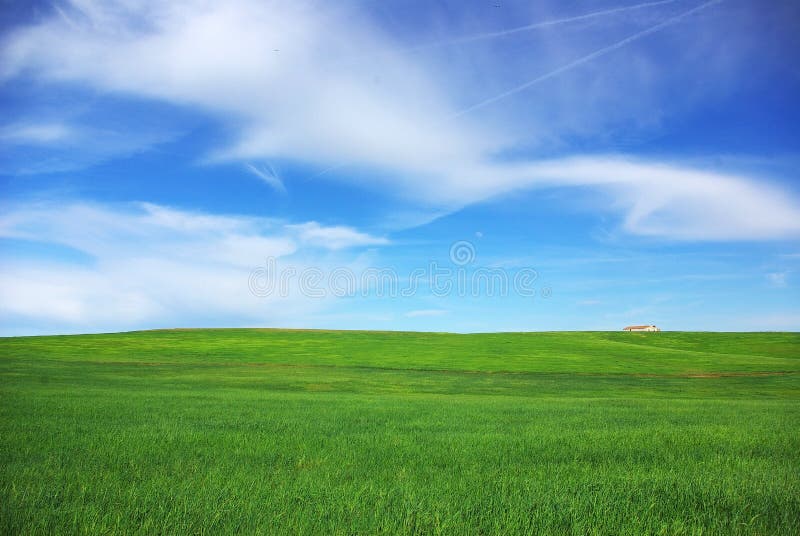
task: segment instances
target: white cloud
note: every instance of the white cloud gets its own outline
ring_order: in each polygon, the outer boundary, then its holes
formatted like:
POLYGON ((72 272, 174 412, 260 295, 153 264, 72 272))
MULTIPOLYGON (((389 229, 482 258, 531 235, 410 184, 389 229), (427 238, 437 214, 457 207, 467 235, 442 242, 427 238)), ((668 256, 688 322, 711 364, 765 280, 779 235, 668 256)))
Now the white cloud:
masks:
POLYGON ((421 310, 413 310, 408 312, 403 315, 410 318, 421 317, 426 317, 441 316, 445 315, 449 313, 449 311, 440 309, 425 309, 421 310))
POLYGON ((289 226, 289 228, 296 232, 300 239, 304 242, 318 246, 336 250, 348 247, 359 246, 372 246, 388 244, 388 239, 381 237, 375 237, 358 231, 352 228, 344 226, 322 226, 316 222, 307 222, 307 223, 289 226))
POLYGON ((593 189, 599 194, 593 208, 600 211, 612 211, 621 215, 623 229, 632 234, 678 240, 720 240, 790 238, 800 236, 800 202, 792 194, 773 184, 754 178, 616 156, 601 156, 566 158, 522 164, 497 164, 476 166, 457 176, 442 177, 439 181, 414 186, 414 190, 421 200, 436 199, 452 207, 458 207, 526 188, 580 187, 593 189))
POLYGON ((17 123, 4 126, 0 130, 0 140, 6 143, 25 144, 50 144, 63 141, 70 138, 74 135, 74 129, 67 125, 62 123, 17 123))
POLYGON ((199 106, 242 124, 242 139, 222 154, 255 159, 267 155, 283 155, 319 162, 342 161, 422 169, 473 153, 482 153, 489 147, 483 135, 443 121, 452 112, 442 94, 421 69, 394 51, 387 40, 358 21, 355 13, 338 15, 301 3, 238 1, 212 4, 204 1, 127 3, 85 1, 74 3, 68 17, 54 17, 39 25, 18 32, 4 47, 2 56, 6 78, 27 69, 50 80, 88 83, 97 88, 199 106), (366 49, 380 56, 347 64, 347 58, 361 56, 366 49), (420 128, 435 122, 442 123, 437 129, 420 128))
MULTIPOLYGON (((325 175, 326 179, 359 181, 365 188, 388 189, 428 213, 439 214, 527 187, 590 187, 604 195, 596 210, 612 210, 619 214, 623 230, 632 234, 682 240, 770 239, 800 236, 800 202, 787 192, 754 176, 739 176, 616 156, 598 156, 515 163, 499 160, 497 155, 520 144, 519 131, 541 132, 541 125, 529 123, 501 129, 493 122, 468 116, 453 117, 475 95, 476 87, 460 90, 464 78, 449 70, 435 69, 375 28, 368 20, 343 5, 334 10, 316 4, 235 0, 223 3, 194 0, 179 2, 148 1, 144 3, 79 1, 39 24, 12 32, 0 51, 1 76, 7 78, 27 72, 49 81, 85 84, 100 90, 156 99, 213 113, 236 127, 237 139, 213 155, 218 159, 265 161, 281 158, 360 171, 325 175)), ((340 240, 360 240, 342 231, 329 229, 325 238, 311 226, 297 230, 337 248, 340 240)), ((277 175, 252 166, 251 171, 279 191, 284 185, 277 175)), ((587 116, 576 122, 604 124, 587 116)), ((556 66, 536 72, 562 72, 556 66)), ((657 68, 648 62, 643 71, 657 68)))
POLYGON ((7 330, 17 325, 44 326, 41 330, 62 332, 105 329, 126 329, 153 326, 198 324, 207 325, 238 323, 245 325, 301 325, 304 315, 324 309, 327 300, 304 297, 295 286, 284 296, 254 297, 248 286, 250 272, 270 257, 289 263, 299 271, 311 265, 323 269, 330 265, 352 267, 362 261, 341 249, 387 241, 344 227, 327 228, 313 222, 314 236, 308 236, 301 226, 260 218, 204 214, 148 204, 118 206, 76 203, 65 205, 47 204, 5 207, 0 220, 0 237, 56 244, 82 252, 90 261, 77 263, 57 252, 47 259, 4 256, 0 273, 0 317, 7 330), (302 261, 308 248, 339 249, 338 256, 302 261), (317 239, 328 232, 336 237, 334 244, 317 239))
POLYGON ((790 194, 774 185, 752 178, 669 165, 614 157, 592 157, 567 159, 538 163, 517 172, 518 183, 536 182, 543 185, 582 186, 594 187, 608 194, 613 209, 623 213, 623 229, 636 234, 684 240, 701 240, 764 239, 800 236, 800 202, 790 194))
POLYGON ((769 285, 778 288, 783 288, 787 286, 787 272, 775 272, 766 274, 769 285))
POLYGON ((177 132, 151 127, 134 129, 122 128, 118 125, 104 126, 68 122, 57 119, 49 122, 38 122, 32 121, 11 123, 0 127, 0 141, 7 145, 24 146, 27 150, 24 154, 28 155, 27 161, 18 162, 14 160, 4 163, 0 169, 0 173, 20 175, 69 171, 86 167, 115 158, 124 157, 146 151, 159 144, 176 139, 177 132))

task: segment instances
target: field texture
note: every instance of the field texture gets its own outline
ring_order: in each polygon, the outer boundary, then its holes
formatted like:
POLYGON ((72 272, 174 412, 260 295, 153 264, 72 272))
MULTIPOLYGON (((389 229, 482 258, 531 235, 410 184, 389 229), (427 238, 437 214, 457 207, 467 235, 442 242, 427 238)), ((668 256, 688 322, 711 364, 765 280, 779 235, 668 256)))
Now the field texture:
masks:
POLYGON ((175 534, 190 533, 455 534, 800 534, 800 334, 622 333, 441 334, 255 330, 174 330, 102 335, 0 339, 0 533, 102 533, 175 534))

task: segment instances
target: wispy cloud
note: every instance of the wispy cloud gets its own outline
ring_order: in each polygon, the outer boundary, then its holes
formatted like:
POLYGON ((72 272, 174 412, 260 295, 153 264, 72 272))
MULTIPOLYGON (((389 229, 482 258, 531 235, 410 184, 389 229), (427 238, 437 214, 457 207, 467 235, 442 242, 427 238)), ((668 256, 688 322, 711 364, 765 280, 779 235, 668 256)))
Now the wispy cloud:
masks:
POLYGON ((340 249, 357 246, 372 246, 385 245, 389 243, 388 239, 381 237, 375 237, 346 226, 323 226, 316 222, 309 222, 302 224, 289 226, 304 242, 310 244, 331 249, 340 249))
POLYGON ((785 288, 787 285, 787 280, 788 272, 773 272, 766 274, 767 280, 770 286, 778 288, 785 288))
POLYGON ((69 139, 75 135, 75 130, 68 125, 61 123, 15 123, 0 128, 0 140, 6 143, 23 144, 42 144, 47 145, 69 139))
POLYGON ((589 62, 619 49, 662 29, 679 22, 687 17, 712 5, 719 3, 723 0, 711 0, 647 28, 631 35, 610 45, 601 48, 555 69, 534 78, 503 92, 458 111, 453 117, 458 117, 495 103, 528 89, 551 78, 558 76, 589 62))
POLYGON ((718 240, 787 238, 800 236, 800 202, 781 188, 753 178, 619 157, 589 157, 554 160, 523 167, 515 172, 518 186, 532 185, 547 186, 589 186, 605 192, 609 208, 623 212, 623 229, 634 234, 680 240, 718 240))
POLYGON ((22 122, 10 124, 0 128, 0 141, 7 146, 23 146, 26 150, 24 154, 33 155, 26 161, 7 159, 0 168, 0 173, 23 175, 71 171, 87 167, 116 158, 121 158, 149 150, 158 145, 177 138, 177 132, 169 130, 147 129, 130 130, 97 125, 71 124, 66 122, 54 121, 52 122, 22 122))
POLYGON ((441 316, 445 315, 449 313, 449 311, 441 309, 423 309, 419 310, 414 310, 406 312, 404 316, 411 318, 420 317, 428 317, 441 316))
POLYGON ((66 247, 83 253, 90 261, 77 263, 62 256, 57 248, 46 259, 4 254, 0 271, 0 321, 8 331, 20 326, 39 326, 34 331, 66 332, 176 325, 289 325, 300 323, 304 315, 326 308, 325 300, 309 298, 292 289, 288 295, 257 298, 248 291, 249 272, 270 257, 292 263, 298 270, 308 265, 303 259, 310 248, 339 252, 336 256, 314 257, 316 265, 353 266, 358 260, 358 253, 347 253, 344 249, 384 243, 382 239, 345 227, 299 226, 276 220, 238 216, 227 216, 185 211, 153 204, 113 205, 77 203, 6 206, 0 219, 0 237, 66 247))
POLYGON ((413 50, 423 50, 432 48, 462 44, 510 36, 529 31, 597 18, 632 11, 672 4, 679 0, 659 0, 595 11, 578 15, 531 23, 498 31, 477 33, 419 45, 409 48, 413 50))
POLYGON ((276 191, 285 194, 286 190, 285 185, 273 167, 268 164, 258 167, 250 163, 245 164, 245 168, 264 182, 276 191))
POLYGON ((615 213, 624 232, 651 237, 684 240, 758 240, 800 236, 800 203, 792 194, 756 175, 708 171, 674 163, 615 155, 597 155, 511 162, 498 156, 524 142, 517 134, 524 127, 503 128, 491 121, 479 121, 466 113, 518 94, 538 83, 555 78, 623 47, 627 50, 648 35, 672 28, 720 1, 703 2, 519 85, 463 109, 466 96, 449 80, 459 73, 439 72, 417 56, 407 53, 370 21, 345 7, 330 11, 313 4, 235 0, 223 3, 154 1, 141 4, 85 0, 38 24, 17 31, 3 44, 0 59, 3 78, 29 74, 51 82, 84 84, 96 89, 188 106, 216 115, 236 129, 237 139, 214 153, 214 158, 239 161, 271 187, 281 192, 285 185, 275 172, 248 163, 286 159, 340 171, 320 176, 326 180, 353 181, 363 187, 384 190, 408 201, 423 213, 445 214, 474 203, 526 188, 593 188, 602 197, 593 210, 615 213), (365 50, 376 52, 376 57, 362 57, 365 50))

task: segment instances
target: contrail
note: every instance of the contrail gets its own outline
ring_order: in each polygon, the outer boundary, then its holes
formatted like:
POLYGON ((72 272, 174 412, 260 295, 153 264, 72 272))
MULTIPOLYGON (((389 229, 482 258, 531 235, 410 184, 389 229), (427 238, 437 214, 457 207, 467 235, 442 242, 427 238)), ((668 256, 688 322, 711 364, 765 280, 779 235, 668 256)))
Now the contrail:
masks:
POLYGON ((495 38, 502 37, 531 30, 573 22, 609 15, 621 12, 674 3, 679 0, 659 0, 628 6, 623 6, 584 14, 570 17, 528 24, 526 25, 505 30, 484 33, 465 36, 447 40, 434 42, 411 47, 407 50, 422 50, 495 38))
POLYGON ((613 44, 600 49, 549 72, 539 76, 518 86, 459 111, 452 115, 449 119, 453 119, 508 97, 525 90, 541 82, 556 76, 613 51, 673 24, 678 22, 688 16, 715 4, 720 3, 724 0, 711 0, 689 10, 667 19, 655 25, 634 34, 613 44))
MULTIPOLYGON (((629 6, 622 6, 569 17, 533 23, 505 30, 463 36, 445 40, 414 45, 404 46, 399 49, 404 52, 415 52, 490 39, 501 37, 532 30, 615 14, 616 13, 674 3, 681 0, 657 0, 629 6)), ((351 61, 380 57, 380 53, 375 54, 371 53, 344 60, 351 61)))
POLYGON ((280 193, 286 193, 286 188, 279 176, 274 169, 268 162, 266 165, 267 170, 261 169, 250 163, 248 163, 244 167, 259 178, 265 183, 280 193))
POLYGON ((303 182, 307 182, 328 174, 330 172, 338 170, 345 167, 350 165, 346 162, 338 164, 332 165, 322 170, 311 176, 305 178, 303 182))

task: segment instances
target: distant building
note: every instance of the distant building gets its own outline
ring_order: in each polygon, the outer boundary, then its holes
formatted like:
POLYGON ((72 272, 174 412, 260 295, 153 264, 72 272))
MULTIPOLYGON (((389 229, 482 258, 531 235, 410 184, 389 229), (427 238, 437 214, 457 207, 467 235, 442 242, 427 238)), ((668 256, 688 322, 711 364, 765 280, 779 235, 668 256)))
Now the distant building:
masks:
POLYGON ((629 326, 624 328, 623 331, 636 332, 657 332, 661 329, 654 325, 641 325, 639 326, 629 326))

